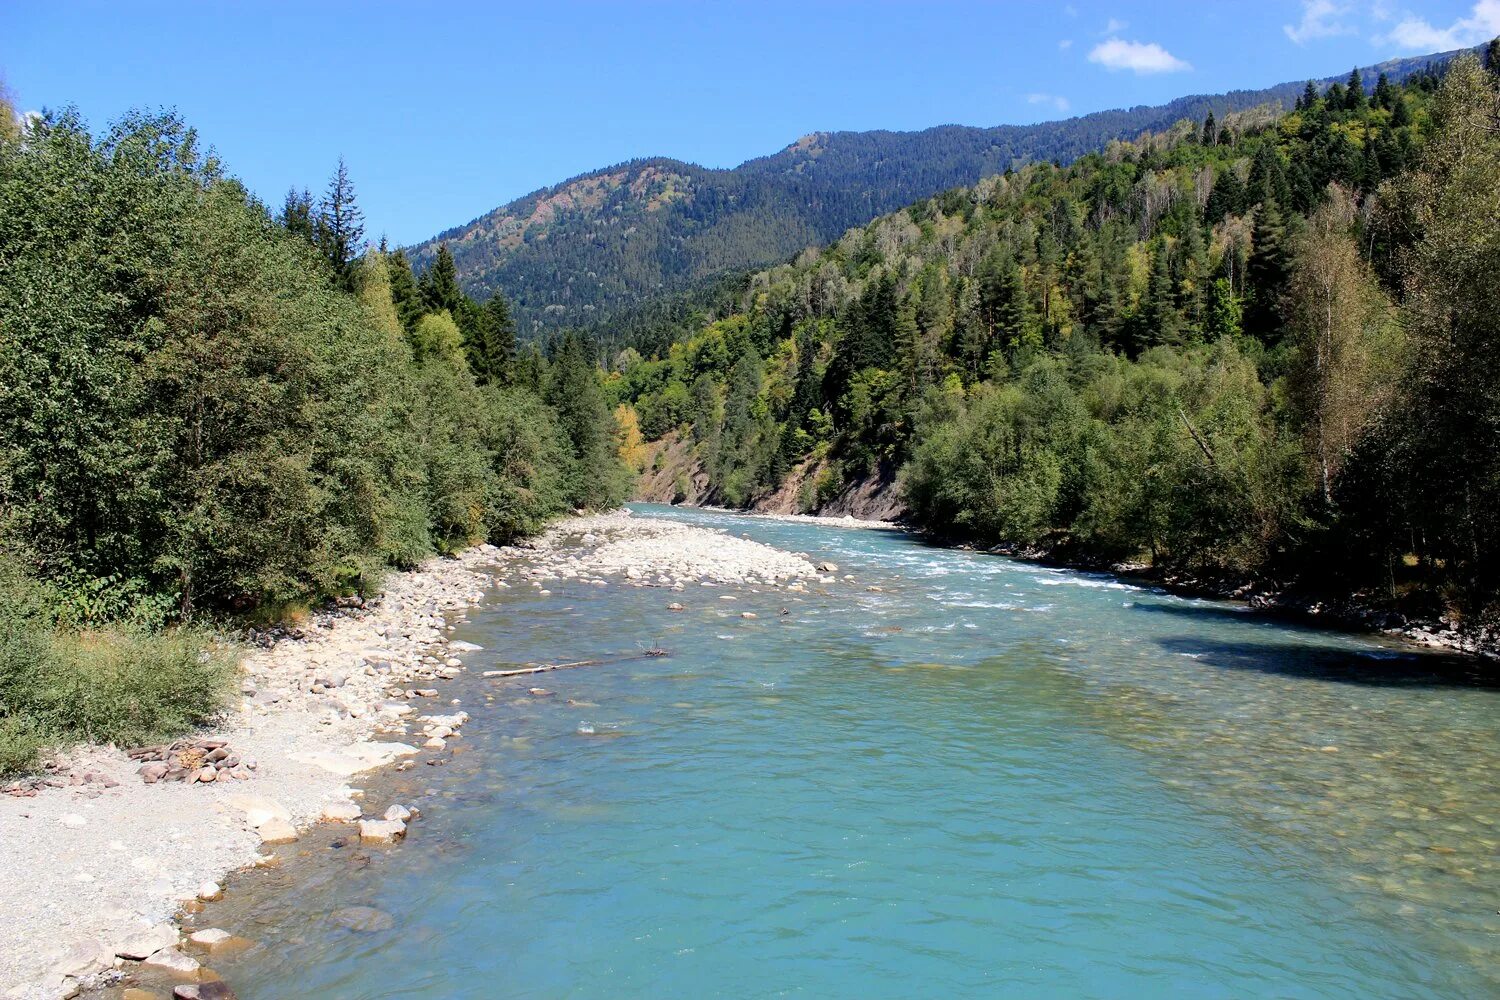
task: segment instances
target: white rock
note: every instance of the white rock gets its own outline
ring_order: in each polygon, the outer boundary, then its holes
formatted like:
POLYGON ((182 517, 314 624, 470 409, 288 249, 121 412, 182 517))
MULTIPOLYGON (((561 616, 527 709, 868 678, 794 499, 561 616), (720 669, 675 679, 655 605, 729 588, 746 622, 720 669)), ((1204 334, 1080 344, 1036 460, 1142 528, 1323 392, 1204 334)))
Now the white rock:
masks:
POLYGON ((168 922, 163 922, 130 938, 115 949, 114 954, 120 958, 139 961, 176 944, 180 938, 177 928, 168 922))
POLYGON ((195 944, 212 949, 228 940, 233 936, 228 932, 218 928, 209 928, 193 932, 188 939, 195 944))
POLYGON ((400 804, 391 804, 383 814, 383 818, 387 820, 403 822, 410 820, 412 813, 410 809, 400 804))
POLYGON ((403 839, 406 833, 406 826, 404 822, 393 820, 372 820, 366 819, 359 822, 360 837, 362 842, 385 844, 393 844, 403 839))
POLYGON ((197 972, 201 966, 197 960, 175 948, 167 948, 157 952, 144 960, 144 965, 162 968, 180 974, 187 975, 197 972))
POLYGON ((361 810, 357 804, 352 802, 336 802, 324 806, 321 813, 321 818, 326 821, 335 822, 354 822, 360 818, 361 810))
POLYGON ((213 881, 204 881, 197 887, 196 894, 198 899, 204 901, 214 901, 222 898, 223 894, 223 890, 219 884, 213 881))
POLYGON ((263 844, 274 845, 294 842, 299 838, 296 829, 289 821, 273 817, 260 824, 257 829, 263 844))

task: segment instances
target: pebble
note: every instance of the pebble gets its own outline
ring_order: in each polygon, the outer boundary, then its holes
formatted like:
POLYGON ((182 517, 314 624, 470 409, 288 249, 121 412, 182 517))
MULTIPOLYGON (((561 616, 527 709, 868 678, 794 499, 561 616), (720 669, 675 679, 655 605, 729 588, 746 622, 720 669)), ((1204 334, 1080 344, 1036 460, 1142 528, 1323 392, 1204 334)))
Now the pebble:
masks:
POLYGON ((221 886, 217 883, 213 881, 204 881, 197 886, 196 894, 198 899, 205 902, 220 900, 223 896, 223 891, 221 886))

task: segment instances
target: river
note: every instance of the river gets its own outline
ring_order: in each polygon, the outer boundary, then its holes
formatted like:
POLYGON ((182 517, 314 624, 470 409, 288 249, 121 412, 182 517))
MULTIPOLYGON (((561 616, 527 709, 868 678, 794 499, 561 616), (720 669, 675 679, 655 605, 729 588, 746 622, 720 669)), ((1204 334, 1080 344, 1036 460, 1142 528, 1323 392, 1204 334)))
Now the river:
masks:
POLYGON ((901 533, 642 506, 639 513, 688 520, 832 561, 853 578, 816 593, 555 584, 497 592, 454 635, 486 647, 449 689, 474 717, 449 764, 375 778, 371 795, 420 805, 423 816, 398 849, 363 849, 328 830, 279 871, 246 874, 205 918, 256 943, 215 965, 242 998, 569 997, 1473 997, 1500 994, 1500 693, 1493 670, 1362 636, 1313 630, 1253 615, 1232 604, 1178 597, 1117 579, 925 545, 901 533), (656 645, 670 653, 512 681, 482 680, 479 671, 524 662, 619 657, 656 645), (392 915, 390 930, 350 932, 329 914, 356 904, 392 915))

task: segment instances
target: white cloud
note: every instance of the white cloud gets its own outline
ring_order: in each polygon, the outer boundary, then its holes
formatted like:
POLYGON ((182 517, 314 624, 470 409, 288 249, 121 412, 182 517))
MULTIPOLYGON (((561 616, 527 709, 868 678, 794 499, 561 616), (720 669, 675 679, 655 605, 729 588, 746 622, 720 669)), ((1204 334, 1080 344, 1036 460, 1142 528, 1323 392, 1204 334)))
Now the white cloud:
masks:
POLYGON ((1478 44, 1500 34, 1500 0, 1476 0, 1469 17, 1459 19, 1445 28, 1436 27, 1423 18, 1408 14, 1383 37, 1375 40, 1393 44, 1403 49, 1426 52, 1459 48, 1478 44))
POLYGON ((1310 40, 1352 34, 1356 31, 1341 20, 1352 11, 1352 4, 1338 0, 1303 0, 1303 13, 1299 25, 1283 25, 1286 34, 1294 43, 1301 45, 1310 40))
POLYGON ((1073 45, 1073 39, 1061 39, 1058 43, 1058 48, 1061 50, 1067 50, 1073 45))
POLYGON ((1035 105, 1048 105, 1060 112, 1067 112, 1071 106, 1070 102, 1066 97, 1039 92, 1026 95, 1027 103, 1035 105))
POLYGON ((1125 21, 1111 17, 1107 22, 1105 27, 1100 34, 1105 35, 1114 35, 1126 29, 1130 25, 1125 21))
POLYGON ((1088 54, 1089 61, 1100 64, 1111 70, 1129 70, 1139 74, 1165 73, 1192 70, 1191 64, 1174 56, 1157 43, 1144 43, 1124 40, 1112 37, 1094 47, 1088 54))

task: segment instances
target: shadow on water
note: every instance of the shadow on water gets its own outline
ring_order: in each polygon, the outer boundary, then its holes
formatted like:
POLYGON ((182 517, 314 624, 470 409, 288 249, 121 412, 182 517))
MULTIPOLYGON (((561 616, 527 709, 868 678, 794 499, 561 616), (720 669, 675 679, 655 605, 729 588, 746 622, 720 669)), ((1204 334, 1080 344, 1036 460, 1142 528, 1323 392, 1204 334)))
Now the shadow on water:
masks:
POLYGON ((1361 685, 1418 688, 1462 688, 1500 690, 1500 673, 1492 665, 1460 657, 1376 649, 1366 653, 1265 642, 1213 640, 1195 636, 1169 636, 1155 640, 1165 651, 1190 656, 1199 662, 1218 667, 1305 679, 1361 685))

